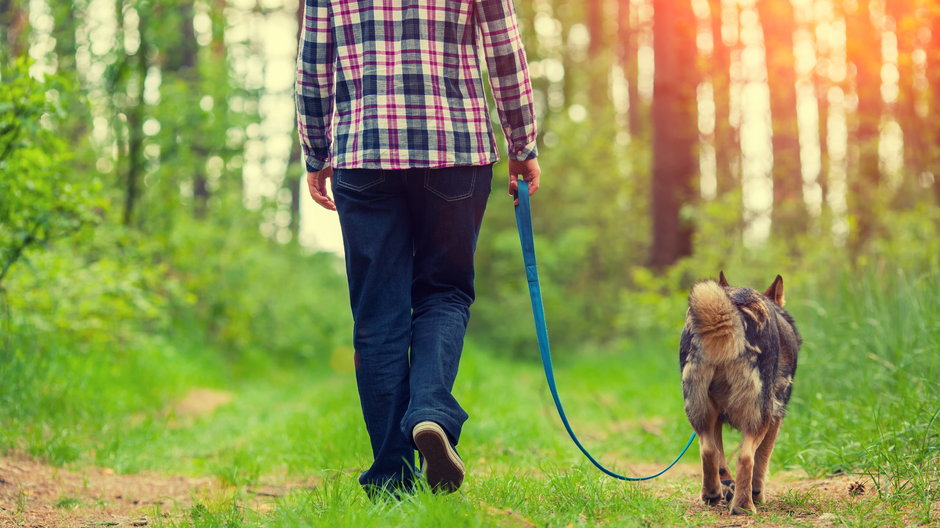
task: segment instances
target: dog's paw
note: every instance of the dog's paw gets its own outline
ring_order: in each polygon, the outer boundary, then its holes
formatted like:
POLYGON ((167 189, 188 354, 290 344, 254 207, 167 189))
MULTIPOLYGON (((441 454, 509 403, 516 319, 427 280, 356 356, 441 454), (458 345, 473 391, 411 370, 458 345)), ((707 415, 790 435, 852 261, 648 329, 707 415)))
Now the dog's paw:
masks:
POLYGON ((755 513, 756 509, 753 502, 748 503, 744 503, 740 504, 736 503, 732 503, 729 509, 729 513, 732 515, 749 515, 755 513))
POLYGON ((752 493, 752 499, 755 504, 763 504, 764 500, 763 490, 753 490, 752 493))
POLYGON ((712 506, 716 505, 720 503, 722 499, 720 495, 715 495, 717 496, 711 497, 703 496, 702 498, 704 503, 707 505, 712 506))
POLYGON ((735 484, 733 480, 721 480, 721 494, 725 502, 730 504, 732 501, 734 496, 735 484))
POLYGON ((703 491, 702 495, 702 499, 705 504, 710 506, 718 504, 722 499, 722 495, 717 493, 713 494, 709 494, 703 491))

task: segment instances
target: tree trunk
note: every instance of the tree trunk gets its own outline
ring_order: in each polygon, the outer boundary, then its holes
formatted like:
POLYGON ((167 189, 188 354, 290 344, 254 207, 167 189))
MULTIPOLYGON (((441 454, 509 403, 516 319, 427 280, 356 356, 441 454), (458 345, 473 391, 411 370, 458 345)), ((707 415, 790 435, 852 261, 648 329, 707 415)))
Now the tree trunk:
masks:
MULTIPOLYGON (((49 5, 53 18, 52 36, 55 41, 55 47, 56 67, 57 73, 74 78, 77 83, 82 81, 76 66, 77 39, 76 31, 83 14, 78 2, 50 2, 49 5)), ((63 98, 64 110, 70 118, 66 121, 60 124, 60 131, 64 137, 73 139, 75 148, 84 146, 88 128, 92 122, 91 110, 86 98, 78 95, 80 90, 69 94, 63 98)), ((73 161, 73 170, 89 169, 94 170, 89 166, 77 166, 85 160, 79 155, 73 161)), ((87 6, 86 1, 80 4, 87 6)))
MULTIPOLYGON (((814 86, 817 104, 819 145, 820 153, 820 167, 817 182, 821 189, 822 199, 821 207, 825 210, 828 202, 830 161, 828 146, 829 128, 828 130, 829 108, 828 95, 831 84, 830 79, 817 71, 814 75, 814 86)), ((829 57, 828 53, 820 49, 817 43, 817 62, 829 57)))
POLYGON ((606 32, 604 0, 587 0, 585 5, 586 15, 586 22, 590 37, 588 51, 587 72, 587 82, 588 104, 593 118, 602 118, 609 113, 609 101, 608 90, 610 62, 607 50, 607 44, 608 40, 606 32))
POLYGON ((931 8, 931 40, 927 48, 928 55, 927 60, 927 68, 928 84, 930 88, 930 111, 928 115, 934 117, 929 120, 931 129, 930 131, 932 139, 929 143, 928 159, 930 160, 930 168, 933 178, 933 187, 937 206, 940 206, 940 119, 935 118, 940 115, 940 6, 933 4, 931 8))
POLYGON ((730 50, 722 36, 722 0, 709 0, 710 14, 710 20, 713 48, 710 72, 713 90, 713 96, 715 108, 714 143, 716 158, 716 173, 717 195, 721 196, 735 189, 737 182, 732 167, 732 155, 736 150, 734 138, 734 131, 730 122, 730 50))
POLYGON ((125 175, 125 198, 123 220, 125 225, 130 225, 134 223, 135 210, 140 197, 140 181, 144 172, 143 153, 143 143, 144 137, 142 126, 144 120, 145 104, 144 100, 145 82, 149 65, 148 60, 149 44, 145 26, 147 19, 146 13, 141 13, 139 20, 139 27, 140 43, 135 55, 131 59, 136 67, 137 83, 137 93, 132 107, 127 110, 127 128, 128 140, 127 153, 128 163, 125 175))
POLYGON ((802 178, 797 110, 795 59, 793 49, 793 33, 795 26, 793 7, 789 0, 758 0, 757 7, 763 28, 773 133, 773 232, 786 240, 793 234, 804 231, 806 215, 802 193, 802 178))
POLYGON ((618 29, 621 53, 621 62, 627 84, 628 96, 628 127, 631 138, 637 139, 642 132, 641 114, 638 85, 638 58, 637 33, 638 29, 633 26, 631 19, 631 0, 621 0, 617 3, 619 7, 618 16, 618 29))
POLYGON ((54 22, 51 36, 55 39, 55 51, 57 63, 57 71, 62 72, 74 72, 76 68, 75 54, 77 49, 76 40, 76 27, 78 23, 77 8, 74 2, 64 2, 60 3, 50 3, 49 7, 52 12, 54 22))
POLYGON ((28 49, 28 0, 0 0, 0 38, 0 58, 4 57, 6 49, 9 53, 9 57, 18 57, 26 53, 28 49))
POLYGON ((555 16, 561 25, 561 60, 565 74, 561 80, 563 97, 563 108, 569 108, 574 102, 574 94, 577 92, 574 79, 575 77, 574 72, 576 68, 576 64, 571 55, 569 38, 572 25, 572 21, 574 16, 572 5, 564 3, 555 6, 555 16))
MULTIPOLYGON (((288 172, 283 183, 290 190, 290 228, 293 240, 298 240, 301 220, 300 210, 301 190, 303 179, 298 179, 294 170, 295 162, 299 161, 299 169, 296 174, 301 175, 306 174, 306 166, 303 157, 299 139, 296 118, 294 121, 293 138, 290 161, 288 165, 288 172)), ((297 42, 299 47, 304 21, 304 0, 299 0, 296 12, 297 28, 297 42)))
POLYGON ((919 30, 915 2, 908 0, 887 0, 886 5, 888 14, 894 19, 898 50, 898 85, 899 91, 895 114, 903 134, 903 157, 904 167, 901 185, 896 200, 896 206, 903 209, 918 200, 920 174, 925 170, 922 154, 926 146, 923 142, 924 130, 916 109, 916 85, 913 59, 919 30))
POLYGON ((868 239, 883 208, 880 188, 882 181, 879 164, 879 128, 882 111, 881 80, 881 36, 874 26, 871 18, 870 5, 871 0, 857 0, 855 10, 846 14, 846 57, 854 72, 854 83, 857 102, 854 126, 850 127, 849 145, 854 145, 855 150, 848 176, 848 211, 855 227, 854 232, 850 233, 850 243, 855 250, 868 239))
MULTIPOLYGON (((193 106, 187 110, 187 116, 198 112, 199 96, 198 46, 194 29, 194 0, 179 0, 176 5, 169 4, 164 7, 178 11, 172 14, 178 24, 179 38, 167 43, 163 47, 166 58, 163 67, 165 72, 174 75, 198 94, 186 103, 193 106)), ((205 158, 209 153, 203 142, 204 138, 195 130, 187 128, 188 124, 182 124, 185 129, 176 131, 178 135, 187 139, 189 149, 200 163, 193 164, 189 169, 191 173, 193 208, 193 213, 196 218, 204 218, 207 213, 210 191, 203 167, 205 158)), ((162 10, 163 5, 156 5, 156 10, 162 10)))
POLYGON ((604 0, 586 0, 586 21, 590 37, 589 47, 588 51, 591 58, 595 58, 604 51, 606 43, 605 19, 604 8, 604 0))
POLYGON ((695 180, 698 166, 696 147, 698 140, 696 97, 697 73, 696 19, 689 0, 653 0, 654 12, 653 27, 654 43, 653 148, 652 211, 653 237, 650 259, 651 266, 660 270, 691 254, 692 222, 680 216, 681 207, 694 201, 696 194, 695 180))
MULTIPOLYGON (((180 75, 192 88, 199 89, 198 54, 199 49, 194 30, 194 4, 192 0, 182 0, 179 5, 180 11, 180 27, 182 38, 180 42, 180 75)), ((208 204, 211 194, 203 163, 193 167, 193 213, 196 218, 204 218, 208 212, 208 204)), ((190 139, 193 143, 193 150, 201 155, 203 160, 209 153, 202 141, 205 139, 197 135, 190 135, 190 139)), ((198 100, 193 102, 198 104, 198 100)))

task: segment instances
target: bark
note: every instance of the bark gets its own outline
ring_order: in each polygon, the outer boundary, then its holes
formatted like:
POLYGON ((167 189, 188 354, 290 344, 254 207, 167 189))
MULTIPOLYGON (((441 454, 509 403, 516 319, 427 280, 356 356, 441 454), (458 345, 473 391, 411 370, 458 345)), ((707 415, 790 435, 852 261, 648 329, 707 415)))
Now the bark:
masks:
POLYGON ((179 115, 185 119, 175 121, 176 126, 173 135, 184 139, 183 151, 189 151, 197 162, 188 164, 187 174, 180 174, 181 179, 190 176, 192 187, 193 215, 197 218, 203 218, 207 215, 210 191, 203 163, 211 151, 205 144, 205 137, 186 120, 199 113, 198 105, 201 97, 200 76, 198 69, 198 57, 199 47, 196 39, 193 21, 195 12, 193 0, 178 0, 174 2, 154 5, 155 19, 169 26, 178 32, 179 37, 165 42, 160 48, 161 64, 164 75, 169 79, 182 81, 194 94, 186 102, 187 109, 179 115))
POLYGON ((710 14, 710 20, 713 48, 710 71, 715 109, 714 144, 716 155, 716 172, 717 194, 721 196, 735 189, 737 182, 732 167, 733 154, 737 149, 734 138, 734 131, 730 122, 730 49, 725 43, 721 33, 722 21, 722 0, 709 0, 710 14))
MULTIPOLYGON (((146 77, 149 65, 148 57, 149 45, 146 29, 147 17, 143 12, 139 19, 140 44, 134 56, 130 59, 138 77, 136 98, 133 106, 127 110, 127 132, 128 136, 127 153, 128 164, 125 175, 125 199, 123 217, 124 225, 132 225, 140 196, 140 181, 144 172, 143 151, 144 134, 142 128, 145 110, 144 94, 146 77)), ((121 9, 121 1, 117 3, 121 9)))
POLYGON ((28 0, 0 0, 0 38, 0 57, 4 57, 5 51, 9 52, 9 57, 19 57, 28 51, 28 0))
POLYGON ((590 37, 589 47, 588 51, 591 58, 595 58, 605 49, 606 39, 604 12, 604 0, 586 0, 586 21, 590 37))
MULTIPOLYGON (((180 5, 180 28, 182 37, 179 50, 179 72, 182 78, 191 86, 198 89, 199 82, 198 61, 198 55, 199 47, 195 36, 193 20, 194 14, 194 5, 192 0, 181 0, 180 5)), ((193 195, 194 217, 203 219, 208 213, 208 203, 211 195, 206 175, 203 169, 205 165, 201 163, 193 167, 193 195)), ((203 138, 191 136, 194 150, 204 158, 210 152, 202 145, 203 138)))
POLYGON ((630 135, 633 139, 641 136, 642 131, 640 103, 638 85, 638 76, 637 35, 638 28, 634 27, 631 21, 631 5, 630 0, 621 0, 617 3, 619 7, 618 16, 618 30, 621 53, 621 60, 627 84, 628 94, 628 126, 630 135))
POLYGON ((902 184, 897 197, 897 205, 901 207, 907 206, 917 200, 920 174, 925 170, 922 154, 925 148, 923 141, 924 133, 923 126, 916 110, 916 88, 913 56, 917 41, 918 26, 915 1, 907 0, 887 0, 886 5, 888 13, 894 20, 898 49, 898 85, 899 91, 895 114, 903 133, 904 149, 904 166, 902 184))
POLYGON ((792 234, 804 231, 806 217, 802 191, 802 173, 797 115, 796 76, 792 37, 795 27, 793 7, 789 0, 758 0, 757 7, 763 28, 772 122, 773 140, 773 232, 788 240, 792 234))
MULTIPOLYGON (((828 93, 831 86, 830 80, 817 72, 814 76, 814 85, 817 103, 818 121, 818 129, 820 156, 820 170, 817 180, 821 190, 822 198, 822 206, 824 210, 828 201, 830 160, 828 148, 828 142, 829 132, 828 128, 829 110, 828 93)), ((817 46, 817 60, 822 59, 823 55, 817 46)))
POLYGON ((608 112, 609 100, 608 93, 609 71, 609 62, 607 52, 607 40, 604 7, 605 0, 587 0, 585 7, 586 13, 586 22, 590 38, 588 50, 587 79, 588 105, 591 110, 591 115, 597 118, 601 118, 608 112))
POLYGON ((696 19, 689 0, 653 0, 654 10, 654 47, 653 147, 652 213, 653 227, 650 263, 652 267, 661 270, 674 263, 680 258, 691 254, 692 222, 680 215, 681 206, 694 202, 696 194, 695 182, 698 172, 697 148, 698 136, 696 98, 697 73, 696 68, 696 19))
POLYGON ((76 14, 77 7, 75 2, 52 3, 50 7, 54 20, 52 35, 55 40, 55 51, 58 70, 66 72, 74 72, 76 67, 75 55, 77 47, 76 42, 76 27, 78 22, 76 14))
MULTIPOLYGON (((284 183, 290 191, 291 200, 290 205, 290 228, 293 240, 297 240, 299 235, 301 217, 300 212, 301 188, 303 180, 293 176, 294 172, 295 162, 300 161, 298 174, 306 174, 306 166, 302 157, 302 150, 300 144, 296 120, 294 120, 295 124, 294 127, 292 147, 288 173, 285 178, 284 183)), ((297 29, 297 42, 299 46, 304 20, 304 1, 300 0, 296 11, 297 29)))
POLYGON ((931 39, 928 46, 927 69, 928 82, 931 91, 929 107, 930 111, 928 115, 935 117, 929 121, 932 140, 929 145, 930 167, 933 177, 933 186, 936 203, 940 207, 940 119, 935 118, 940 115, 940 6, 933 4, 930 11, 931 39))
POLYGON ((574 80, 575 63, 571 55, 569 37, 572 24, 572 6, 567 4, 556 5, 556 11, 555 16, 561 24, 561 36, 562 46, 560 59, 564 69, 565 74, 562 80, 563 105, 565 109, 574 103, 574 95, 576 92, 574 80))
MULTIPOLYGON (((83 7, 87 9, 87 2, 68 2, 54 3, 49 4, 54 21, 52 31, 52 35, 55 40, 54 54, 56 58, 57 72, 72 77, 77 81, 82 81, 77 71, 76 60, 77 42, 76 31, 82 16, 83 7)), ((63 136, 71 138, 76 146, 83 144, 90 124, 93 120, 90 107, 85 99, 80 96, 63 98, 64 110, 70 117, 68 121, 60 124, 60 130, 63 136)), ((73 163, 81 163, 81 159, 75 159, 73 163)), ((78 169, 77 164, 73 169, 78 169)))
POLYGON ((854 146, 855 152, 850 166, 847 202, 849 215, 854 219, 855 229, 850 235, 850 243, 856 250, 872 234, 877 216, 882 213, 880 189, 882 178, 879 165, 879 127, 882 113, 881 82, 881 37, 871 19, 870 0, 857 0, 854 11, 846 13, 846 56, 854 75, 854 87, 858 102, 855 114, 854 126, 851 126, 849 144, 854 146))

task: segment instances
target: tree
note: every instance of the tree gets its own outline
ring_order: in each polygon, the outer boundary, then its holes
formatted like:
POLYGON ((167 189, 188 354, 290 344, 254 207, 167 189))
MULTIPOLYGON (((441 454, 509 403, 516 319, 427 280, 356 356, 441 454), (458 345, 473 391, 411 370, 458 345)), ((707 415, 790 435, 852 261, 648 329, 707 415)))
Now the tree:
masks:
POLYGON ((852 246, 857 247, 871 235, 877 216, 882 213, 880 189, 882 179, 879 164, 879 129, 882 111, 881 80, 881 38, 873 23, 870 8, 871 0, 857 0, 853 9, 846 12, 846 57, 854 74, 854 87, 857 100, 854 123, 850 128, 849 144, 854 146, 855 151, 849 167, 848 210, 854 228, 850 236, 852 246))
MULTIPOLYGON (((302 180, 298 173, 305 175, 306 167, 303 160, 296 120, 292 135, 293 140, 287 173, 282 184, 289 190, 291 199, 289 208, 290 214, 290 228, 293 240, 297 240, 300 228, 300 207, 302 180)), ((304 12, 305 2, 301 0, 298 4, 295 13, 297 24, 297 41, 299 46, 304 23, 304 12)))
POLYGON ((895 113, 903 134, 904 142, 904 173, 901 187, 897 200, 899 205, 905 205, 917 200, 920 174, 925 170, 923 154, 927 146, 923 143, 924 127, 916 110, 917 96, 914 63, 914 54, 917 43, 920 26, 916 0, 886 0, 886 10, 893 19, 898 49, 898 86, 899 90, 895 113))
MULTIPOLYGON (((167 84, 173 80, 179 80, 190 90, 200 88, 200 73, 198 67, 199 49, 194 30, 194 4, 192 0, 178 0, 178 3, 164 3, 155 7, 162 21, 170 23, 167 31, 178 38, 166 39, 163 43, 161 55, 165 57, 163 69, 167 84)), ((193 215, 198 218, 203 218, 207 215, 210 191, 204 167, 209 150, 204 144, 206 140, 198 129, 194 129, 190 121, 200 113, 199 104, 202 93, 195 97, 191 93, 177 103, 183 106, 176 108, 175 113, 180 117, 175 121, 173 134, 186 144, 182 149, 174 148, 178 152, 182 150, 196 154, 191 161, 196 163, 185 163, 186 172, 191 172, 193 215)))
POLYGON ((723 195, 735 189, 738 182, 732 167, 733 154, 739 150, 735 140, 735 132, 730 122, 730 91, 731 87, 730 76, 730 49, 723 39, 722 30, 722 0, 709 0, 710 16, 710 24, 712 36, 712 53, 710 73, 715 108, 714 143, 716 158, 716 173, 717 195, 723 195))
POLYGON ((609 105, 608 88, 610 65, 608 54, 605 8, 606 0, 587 0, 585 4, 585 13, 586 23, 590 37, 588 49, 587 91, 589 107, 593 116, 597 117, 607 114, 609 105))
POLYGON ((142 11, 151 4, 145 0, 129 4, 124 0, 115 0, 115 15, 118 31, 116 42, 120 43, 113 51, 113 60, 106 75, 113 113, 112 126, 117 146, 116 172, 122 173, 121 182, 123 189, 123 224, 133 225, 142 192, 141 186, 144 169, 143 147, 144 143, 143 123, 146 106, 144 99, 145 83, 150 63, 149 56, 150 46, 147 24, 152 21, 149 13, 142 11), (136 29, 138 37, 137 48, 131 53, 124 49, 127 36, 125 30, 126 12, 131 9, 137 10, 139 24, 136 29), (134 96, 128 97, 131 88, 134 96))
POLYGON ((825 208, 829 191, 829 179, 830 161, 828 141, 829 137, 829 129, 828 125, 829 115, 829 91, 832 84, 828 70, 829 61, 832 60, 829 42, 817 39, 815 43, 816 59, 816 66, 813 76, 813 81, 817 106, 819 147, 820 151, 820 169, 817 181, 821 190, 823 207, 825 208))
POLYGON ((60 102, 44 97, 48 90, 63 92, 72 89, 62 77, 47 74, 42 82, 29 75, 30 60, 21 56, 8 65, 0 63, 0 171, 0 279, 0 292, 5 277, 16 263, 24 258, 29 249, 67 235, 94 219, 92 209, 99 204, 91 198, 95 182, 86 175, 75 175, 66 165, 69 150, 66 142, 54 128, 42 125, 41 120, 57 124, 67 116, 60 102))
POLYGON ((793 7, 789 0, 758 0, 757 6, 763 29, 772 121, 773 167, 772 171, 774 195, 773 206, 774 233, 787 238, 789 234, 803 231, 806 216, 802 196, 802 178, 797 109, 795 59, 793 49, 793 33, 795 26, 793 7))
POLYGON ((638 28, 634 27, 632 19, 631 0, 619 0, 618 23, 619 44, 621 52, 621 62, 626 80, 628 93, 628 128, 631 138, 638 138, 642 132, 640 102, 638 85, 639 73, 638 75, 637 36, 638 28))
POLYGON ((28 11, 28 0, 0 0, 0 59, 3 55, 7 49, 10 57, 17 57, 23 55, 27 49, 28 11))
POLYGON ((681 207, 693 202, 696 194, 695 181, 698 163, 696 148, 698 135, 696 98, 697 74, 696 19, 690 2, 686 0, 654 0, 653 30, 654 44, 653 147, 652 216, 653 221, 650 265, 660 270, 691 254, 692 221, 681 214, 681 207))
MULTIPOLYGON (((927 68, 928 82, 931 91, 930 104, 930 116, 940 116, 940 4, 930 3, 931 39, 928 47, 927 68)), ((930 165, 934 181, 933 186, 937 205, 940 206, 940 119, 931 119, 931 137, 929 155, 931 161, 930 165)))

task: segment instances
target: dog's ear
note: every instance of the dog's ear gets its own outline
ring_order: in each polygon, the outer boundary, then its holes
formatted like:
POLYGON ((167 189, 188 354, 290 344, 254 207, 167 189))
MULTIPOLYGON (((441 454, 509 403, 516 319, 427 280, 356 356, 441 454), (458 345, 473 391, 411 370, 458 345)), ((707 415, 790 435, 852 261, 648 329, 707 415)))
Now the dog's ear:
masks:
POLYGON ((781 307, 785 306, 784 289, 783 278, 778 274, 770 287, 764 292, 764 295, 772 300, 776 304, 781 307))
POLYGON ((719 285, 723 287, 729 287, 730 285, 727 280, 722 270, 719 275, 719 285))

